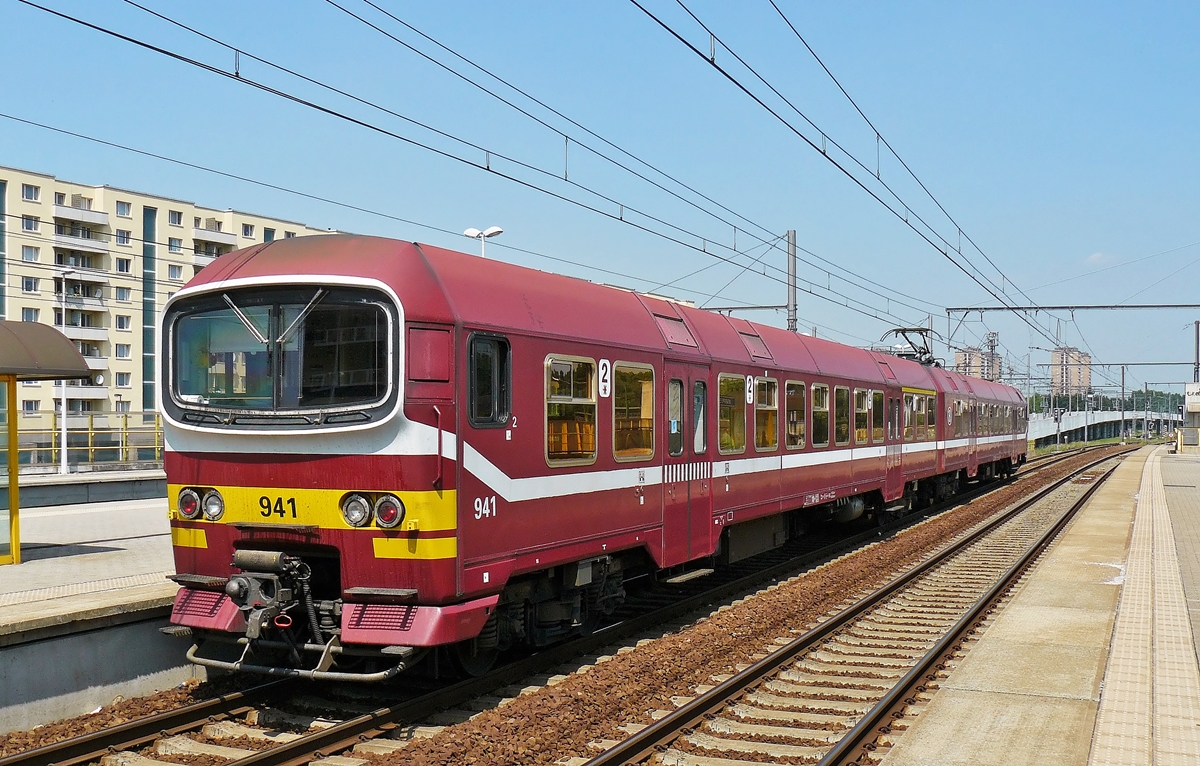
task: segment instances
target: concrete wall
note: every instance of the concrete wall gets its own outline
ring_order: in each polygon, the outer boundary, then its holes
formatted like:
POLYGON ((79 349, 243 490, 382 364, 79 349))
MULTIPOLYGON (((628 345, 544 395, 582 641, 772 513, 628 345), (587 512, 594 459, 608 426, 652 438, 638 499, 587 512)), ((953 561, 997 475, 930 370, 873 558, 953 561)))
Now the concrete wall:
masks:
POLYGON ((111 703, 119 696, 127 698, 152 693, 173 687, 193 677, 203 678, 203 670, 188 663, 184 657, 190 639, 169 637, 159 633, 158 628, 168 623, 164 618, 132 623, 12 645, 0 648, 0 733, 26 729, 60 719, 84 714, 111 703))

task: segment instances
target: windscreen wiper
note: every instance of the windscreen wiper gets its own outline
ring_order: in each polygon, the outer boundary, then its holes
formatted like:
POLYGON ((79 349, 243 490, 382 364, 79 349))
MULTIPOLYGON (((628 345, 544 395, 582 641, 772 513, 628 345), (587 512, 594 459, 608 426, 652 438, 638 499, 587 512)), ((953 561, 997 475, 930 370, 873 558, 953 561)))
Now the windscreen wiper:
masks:
POLYGON ((292 323, 282 332, 276 342, 282 344, 287 342, 290 338, 293 332, 327 293, 326 289, 320 288, 316 292, 313 297, 292 323))
POLYGON ((258 330, 244 313, 226 293, 222 295, 224 300, 239 319, 255 339, 264 345, 269 343, 268 339, 258 330))

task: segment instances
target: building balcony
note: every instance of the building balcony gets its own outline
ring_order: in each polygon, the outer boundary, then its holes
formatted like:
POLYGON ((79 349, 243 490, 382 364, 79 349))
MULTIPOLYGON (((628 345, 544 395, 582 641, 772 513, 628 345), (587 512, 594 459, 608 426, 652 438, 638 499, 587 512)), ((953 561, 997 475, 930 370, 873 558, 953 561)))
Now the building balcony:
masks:
POLYGON ((96 224, 105 226, 109 226, 109 216, 106 212, 63 205, 55 205, 54 206, 54 217, 57 218, 91 224, 96 224))
POLYGON ((98 356, 94 357, 85 355, 84 359, 89 369, 99 371, 109 369, 109 361, 106 357, 98 356))
POLYGON ((68 325, 64 327, 60 325, 55 326, 68 338, 72 340, 97 341, 105 341, 109 339, 108 332, 108 328, 95 326, 88 326, 68 325))
POLYGON ((194 253, 194 258, 193 262, 195 266, 202 268, 212 263, 217 256, 208 255, 203 253, 194 253))
POLYGON ((70 384, 66 386, 66 391, 68 400, 72 399, 91 400, 106 400, 109 396, 109 390, 106 386, 100 385, 88 385, 70 384))
POLYGON ((237 237, 235 233, 231 232, 218 231, 205 228, 193 228, 193 239, 201 241, 233 246, 237 246, 237 237))
POLYGON ((99 254, 105 254, 109 252, 108 243, 109 239, 108 235, 70 227, 55 225, 54 246, 61 248, 99 254))
POLYGON ((57 277, 61 277, 62 270, 69 269, 73 272, 67 276, 68 282, 76 282, 107 285, 111 282, 108 275, 103 269, 73 265, 69 263, 55 263, 58 269, 53 276, 57 277))
POLYGON ((68 294, 65 299, 66 306, 71 309, 94 311, 107 311, 107 302, 105 298, 80 295, 68 294))

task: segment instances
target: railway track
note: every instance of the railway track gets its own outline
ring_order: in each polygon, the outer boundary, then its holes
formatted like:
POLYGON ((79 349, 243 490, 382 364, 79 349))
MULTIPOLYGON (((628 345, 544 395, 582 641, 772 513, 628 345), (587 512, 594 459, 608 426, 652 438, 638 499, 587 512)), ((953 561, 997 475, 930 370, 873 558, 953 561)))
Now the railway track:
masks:
MULTIPOLYGON (((622 611, 620 623, 578 640, 511 662, 487 675, 426 692, 398 696, 385 706, 365 700, 338 703, 312 699, 306 714, 286 713, 284 702, 306 692, 316 695, 314 687, 280 680, 109 729, 0 759, 0 766, 80 766, 98 761, 106 766, 150 766, 154 755, 200 757, 237 766, 297 765, 356 748, 361 753, 382 755, 401 749, 414 731, 409 722, 427 719, 431 711, 470 705, 472 701, 504 694, 519 694, 523 685, 554 668, 621 643, 705 607, 756 588, 766 582, 825 561, 951 506, 961 504, 1003 485, 991 483, 945 504, 906 518, 882 530, 871 530, 833 542, 819 539, 785 551, 764 565, 735 567, 702 585, 700 581, 652 592, 622 611)), ((883 693, 877 679, 872 683, 847 684, 842 697, 862 700, 872 688, 883 693)), ((915 645, 910 641, 898 645, 904 655, 913 653, 915 645)), ((1040 470, 1074 455, 1040 463, 1034 470, 1040 470)))
POLYGON ((713 766, 728 761, 770 759, 822 764, 876 763, 906 724, 907 709, 920 707, 937 684, 939 673, 961 651, 971 635, 985 626, 1007 593, 1114 469, 1092 465, 1059 481, 960 540, 808 633, 784 644, 754 664, 588 762, 588 766, 614 766, 643 763, 671 766, 713 766))

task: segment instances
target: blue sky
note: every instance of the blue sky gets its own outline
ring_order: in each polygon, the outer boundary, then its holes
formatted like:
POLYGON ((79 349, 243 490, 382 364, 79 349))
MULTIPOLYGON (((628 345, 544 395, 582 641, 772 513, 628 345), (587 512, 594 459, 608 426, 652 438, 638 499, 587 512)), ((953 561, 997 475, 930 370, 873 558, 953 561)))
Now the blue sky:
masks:
MULTIPOLYGON (((571 143, 564 168, 564 132, 600 148, 600 142, 459 62, 359 0, 336 2, 523 105, 555 126, 543 127, 323 1, 189 4, 142 0, 143 4, 256 56, 290 68, 493 152, 492 167, 606 211, 600 215, 481 170, 67 22, 11 0, 0 1, 0 61, 10 75, 2 112, 434 226, 424 228, 157 161, 0 119, 0 164, 303 221, 308 225, 411 239, 472 251, 478 245, 452 232, 501 224, 506 232, 488 246, 489 257, 640 289, 649 289, 710 305, 783 303, 783 252, 750 247, 794 227, 801 248, 888 287, 841 281, 802 263, 800 278, 850 297, 870 314, 894 313, 889 322, 801 293, 801 326, 856 346, 876 341, 896 319, 947 329, 945 306, 995 303, 995 299, 818 153, 630 3, 404 3, 375 0, 396 16, 755 224, 741 222, 734 253, 734 216, 643 168, 644 172, 716 214, 703 213, 571 143), (661 220, 623 214, 692 248, 614 220, 621 204, 661 220), (701 253, 710 250, 745 265, 767 253, 750 271, 701 253), (545 172, 516 167, 494 155, 505 155, 545 172)), ((1200 226, 1197 221, 1197 7, 1189 4, 1019 3, 778 3, 886 139, 999 270, 970 248, 963 254, 1013 301, 1050 303, 1199 302, 1200 226)), ((877 138, 765 0, 725 3, 685 3, 729 48, 717 47, 716 60, 818 144, 821 136, 736 63, 731 48, 871 172, 857 171, 867 187, 886 198, 889 192, 873 179, 877 138)), ((1099 361, 1190 360, 1194 311, 1061 313, 1037 322, 1068 344, 1090 347, 1099 361)), ((51 7, 230 71, 234 54, 118 0, 37 0, 51 7)), ((484 153, 241 58, 241 74, 481 165, 484 153)), ((1051 341, 1015 317, 992 313, 957 330, 955 342, 971 342, 991 328, 1014 359, 1046 362, 1051 341)), ((957 245, 957 229, 884 149, 879 177, 941 236, 957 245)), ((710 37, 675 1, 645 0, 645 7, 707 54, 710 37)), ((1133 369, 1129 384, 1189 378, 1187 368, 1133 369)), ((782 326, 778 311, 743 315, 782 326)))

